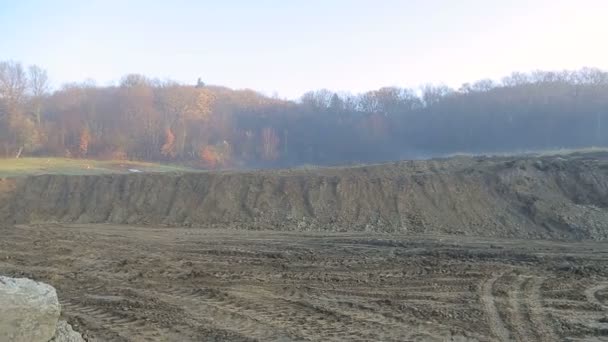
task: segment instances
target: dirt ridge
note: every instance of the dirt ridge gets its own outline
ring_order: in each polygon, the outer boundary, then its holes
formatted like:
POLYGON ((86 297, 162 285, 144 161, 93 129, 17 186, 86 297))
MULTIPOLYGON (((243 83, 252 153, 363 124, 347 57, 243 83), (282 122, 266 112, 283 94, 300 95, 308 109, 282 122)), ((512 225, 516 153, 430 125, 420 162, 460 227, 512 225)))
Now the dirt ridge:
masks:
POLYGON ((594 153, 563 156, 525 157, 463 157, 426 161, 409 161, 349 168, 265 171, 77 176, 46 175, 0 180, 0 220, 11 223, 103 223, 284 230, 371 231, 451 234, 500 237, 608 240, 608 153, 594 153))

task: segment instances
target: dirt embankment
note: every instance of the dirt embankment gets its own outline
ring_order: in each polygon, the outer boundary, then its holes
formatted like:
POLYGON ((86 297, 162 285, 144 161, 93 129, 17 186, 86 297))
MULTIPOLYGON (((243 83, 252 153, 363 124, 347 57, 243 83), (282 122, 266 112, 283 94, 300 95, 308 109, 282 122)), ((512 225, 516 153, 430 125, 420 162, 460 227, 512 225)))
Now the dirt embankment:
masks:
POLYGON ((0 217, 4 222, 19 223, 60 222, 133 224, 240 228, 248 229, 359 231, 363 230, 393 232, 434 233, 528 238, 608 239, 608 154, 580 154, 567 156, 504 158, 455 158, 443 160, 402 162, 364 167, 227 173, 104 175, 100 176, 64 176, 52 175, 0 180, 0 217))

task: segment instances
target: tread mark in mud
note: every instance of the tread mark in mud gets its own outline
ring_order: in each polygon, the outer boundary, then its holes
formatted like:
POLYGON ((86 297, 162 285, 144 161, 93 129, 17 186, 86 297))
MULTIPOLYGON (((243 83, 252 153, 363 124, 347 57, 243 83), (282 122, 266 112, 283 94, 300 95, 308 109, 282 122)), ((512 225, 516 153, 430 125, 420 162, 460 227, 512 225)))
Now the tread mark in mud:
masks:
POLYGON ((534 327, 530 327, 532 323, 528 314, 526 311, 526 307, 525 296, 526 298, 525 290, 530 280, 529 278, 518 277, 514 284, 514 288, 508 292, 508 299, 509 305, 512 310, 512 316, 510 320, 515 331, 514 333, 518 341, 534 341, 534 327))
POLYGON ((608 283, 603 283, 589 288, 584 291, 585 295, 588 301, 589 302, 598 306, 602 308, 603 310, 608 311, 608 305, 605 304, 600 301, 597 296, 597 292, 598 292, 607 288, 608 288, 608 283))
POLYGON ((497 274, 482 283, 481 288, 480 298, 487 316, 488 322, 493 333, 499 340, 505 342, 510 341, 510 336, 509 332, 501 318, 495 303, 495 298, 493 294, 493 288, 495 283, 503 274, 497 274))
POLYGON ((122 316, 102 308, 89 306, 70 301, 62 301, 61 303, 62 311, 69 315, 75 315, 85 319, 93 321, 100 326, 113 332, 122 337, 133 336, 135 330, 130 328, 130 326, 137 325, 144 325, 146 321, 127 315, 122 316))
POLYGON ((537 333, 540 337, 540 341, 545 341, 550 342, 559 340, 554 331, 551 324, 549 324, 545 309, 543 308, 543 304, 541 296, 541 287, 546 278, 543 277, 536 277, 531 280, 530 289, 526 298, 526 302, 528 303, 530 310, 530 317, 532 318, 533 328, 535 328, 537 333))
POLYGON ((242 337, 246 336, 265 341, 288 341, 306 340, 287 327, 280 329, 270 326, 268 322, 254 315, 249 315, 247 311, 242 308, 226 293, 220 290, 203 288, 193 289, 172 287, 162 291, 147 291, 147 294, 159 298, 170 298, 171 302, 177 302, 199 322, 212 325, 214 329, 225 330, 242 337))
POLYGON ((521 303, 527 307, 527 314, 529 317, 530 331, 536 334, 539 341, 546 341, 548 342, 557 341, 558 339, 550 325, 548 324, 546 315, 541 298, 541 286, 545 279, 542 277, 533 277, 528 279, 522 284, 524 285, 522 294, 523 296, 521 303))

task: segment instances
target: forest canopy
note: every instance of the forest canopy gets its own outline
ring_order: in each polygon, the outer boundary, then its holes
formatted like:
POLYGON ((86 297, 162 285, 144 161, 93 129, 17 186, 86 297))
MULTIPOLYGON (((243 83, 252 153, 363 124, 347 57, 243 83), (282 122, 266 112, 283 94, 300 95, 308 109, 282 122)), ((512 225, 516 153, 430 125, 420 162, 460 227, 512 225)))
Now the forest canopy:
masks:
POLYGON ((137 74, 126 75, 116 86, 97 86, 90 82, 66 85, 52 92, 46 70, 36 66, 25 67, 17 62, 0 62, 0 156, 10 158, 25 156, 49 156, 106 159, 126 159, 182 163, 208 168, 267 167, 287 167, 307 164, 328 165, 372 162, 438 156, 455 153, 490 153, 597 146, 608 146, 608 72, 587 68, 575 71, 515 73, 499 81, 482 80, 453 89, 446 86, 427 85, 417 89, 389 87, 354 95, 321 90, 306 93, 296 102, 266 96, 251 90, 236 90, 204 84, 201 80, 191 85, 153 79, 137 74))

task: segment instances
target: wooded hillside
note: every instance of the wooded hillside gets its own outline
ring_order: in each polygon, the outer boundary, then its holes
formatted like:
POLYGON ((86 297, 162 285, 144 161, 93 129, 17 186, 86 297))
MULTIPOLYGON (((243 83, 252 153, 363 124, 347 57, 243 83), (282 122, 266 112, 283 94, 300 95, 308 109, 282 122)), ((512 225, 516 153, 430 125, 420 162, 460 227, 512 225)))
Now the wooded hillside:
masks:
POLYGON ((416 158, 461 152, 480 153, 580 147, 608 146, 608 73, 596 69, 556 72, 515 73, 498 83, 484 80, 454 89, 443 86, 426 86, 419 89, 385 88, 356 95, 338 94, 325 90, 306 93, 299 101, 289 101, 268 97, 251 90, 236 90, 202 84, 189 85, 151 79, 138 75, 127 75, 115 86, 100 87, 91 83, 69 84, 51 92, 46 71, 36 66, 26 68, 16 62, 0 62, 0 156, 15 158, 23 155, 144 160, 185 163, 207 168, 296 166, 305 164, 330 165, 416 158))

